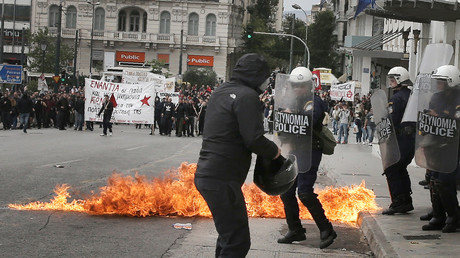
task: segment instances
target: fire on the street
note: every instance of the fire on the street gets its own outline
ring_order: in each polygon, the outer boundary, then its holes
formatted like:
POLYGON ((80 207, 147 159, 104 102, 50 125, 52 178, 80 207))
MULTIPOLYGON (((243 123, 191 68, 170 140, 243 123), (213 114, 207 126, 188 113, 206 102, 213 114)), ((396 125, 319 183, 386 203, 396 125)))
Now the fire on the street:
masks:
MULTIPOLYGON (((151 180, 144 176, 124 176, 120 174, 113 174, 108 180, 108 185, 100 188, 100 193, 92 194, 88 198, 69 201, 70 197, 68 190, 71 186, 65 185, 57 186, 54 191, 56 195, 50 202, 33 202, 25 205, 15 204, 9 204, 10 208, 21 210, 53 210, 83 212, 94 215, 113 214, 142 217, 151 216, 181 216, 190 217, 194 216, 211 217, 211 214, 204 200, 194 186, 194 174, 196 170, 196 164, 183 163, 176 172, 168 172, 164 178, 151 180)), ((358 212, 365 210, 373 211, 378 209, 373 191, 365 187, 364 181, 358 186, 335 188, 329 187, 317 192, 325 210, 326 216, 331 220, 351 223, 357 220, 358 212)), ((284 218, 283 204, 278 196, 268 196, 253 184, 242 186, 247 205, 249 217, 284 218)), ((312 219, 305 206, 301 205, 301 219, 312 219)))

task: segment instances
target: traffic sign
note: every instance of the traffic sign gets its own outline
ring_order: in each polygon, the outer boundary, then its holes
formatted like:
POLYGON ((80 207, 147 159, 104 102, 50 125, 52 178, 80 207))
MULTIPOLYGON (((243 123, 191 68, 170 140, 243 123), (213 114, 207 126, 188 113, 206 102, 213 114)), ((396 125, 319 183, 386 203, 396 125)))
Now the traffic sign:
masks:
POLYGON ((59 75, 55 75, 54 77, 53 75, 53 79, 55 83, 59 83, 60 79, 60 76, 59 75))
POLYGON ((22 80, 23 68, 21 65, 0 65, 0 83, 18 84, 22 84, 22 80))

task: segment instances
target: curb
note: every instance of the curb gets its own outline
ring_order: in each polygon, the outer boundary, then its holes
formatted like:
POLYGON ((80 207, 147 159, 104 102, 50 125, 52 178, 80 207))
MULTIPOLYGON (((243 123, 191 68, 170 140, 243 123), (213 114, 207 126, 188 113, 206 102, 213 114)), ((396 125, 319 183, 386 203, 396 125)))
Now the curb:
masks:
POLYGON ((385 257, 385 258, 389 257, 394 258, 392 257, 398 258, 400 257, 393 248, 389 241, 386 238, 380 227, 374 217, 367 211, 360 211, 358 217, 357 224, 368 241, 371 250, 376 257, 385 257))

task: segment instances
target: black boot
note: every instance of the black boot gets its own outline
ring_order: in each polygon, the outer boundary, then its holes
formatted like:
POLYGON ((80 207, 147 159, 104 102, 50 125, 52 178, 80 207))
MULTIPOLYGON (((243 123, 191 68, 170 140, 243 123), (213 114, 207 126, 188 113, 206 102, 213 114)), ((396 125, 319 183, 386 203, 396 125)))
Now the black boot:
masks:
MULTIPOLYGON (((285 236, 277 240, 278 243, 283 243, 290 244, 294 241, 301 241, 306 240, 306 234, 305 236, 306 230, 302 226, 301 221, 299 217, 299 207, 297 199, 295 195, 295 190, 296 186, 292 186, 295 188, 293 192, 291 188, 287 193, 281 195, 280 197, 284 205, 284 209, 289 230, 285 236)), ((279 161, 281 163, 280 168, 283 162, 279 161)))
POLYGON ((414 210, 414 208, 412 204, 412 199, 409 193, 405 194, 401 194, 395 197, 390 205, 388 209, 385 210, 381 213, 384 215, 393 215, 396 213, 406 213, 410 211, 414 210))
POLYGON ((422 230, 440 230, 444 227, 446 216, 445 217, 445 212, 442 201, 441 201, 438 187, 436 187, 434 180, 430 180, 430 195, 432 206, 432 213, 433 217, 430 219, 429 223, 423 226, 422 225, 422 230))
POLYGON ((457 228, 459 228, 459 219, 458 202, 456 188, 456 182, 435 181, 435 187, 439 190, 440 199, 445 210, 447 214, 447 218, 445 221, 445 225, 442 229, 442 233, 451 233, 456 232, 457 228))
POLYGON ((306 230, 305 228, 298 228, 300 229, 292 230, 288 230, 287 234, 283 237, 278 239, 277 242, 280 243, 290 244, 294 241, 301 241, 306 240, 306 234, 305 236, 306 230))
POLYGON ((431 174, 427 171, 425 175, 425 179, 421 181, 419 181, 419 185, 424 186, 426 186, 430 184, 431 176, 431 174))
POLYGON ((313 218, 320 231, 320 249, 324 249, 332 244, 337 235, 333 228, 331 224, 325 215, 322 206, 315 193, 303 193, 299 194, 299 198, 304 205, 306 206, 313 218))
POLYGON ((433 211, 430 211, 430 212, 424 215, 420 216, 420 220, 424 221, 428 221, 432 219, 433 217, 433 211))

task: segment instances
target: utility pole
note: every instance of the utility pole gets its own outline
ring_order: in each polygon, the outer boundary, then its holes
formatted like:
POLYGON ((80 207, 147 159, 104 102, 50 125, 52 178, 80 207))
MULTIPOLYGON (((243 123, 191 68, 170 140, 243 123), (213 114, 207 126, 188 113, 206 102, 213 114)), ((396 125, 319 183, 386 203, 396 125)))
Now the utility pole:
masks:
MULTIPOLYGON (((20 64, 22 68, 23 70, 24 68, 24 59, 25 55, 24 57, 25 47, 25 29, 23 26, 21 34, 21 51, 20 64)), ((24 85, 24 80, 22 80, 22 85, 24 85)))
MULTIPOLYGON (((75 81, 75 83, 77 83, 76 76, 76 72, 77 56, 78 39, 79 30, 77 28, 75 31, 75 37, 74 48, 74 52, 73 69, 73 77, 75 81)), ((77 87, 79 86, 77 85, 76 85, 77 87)))
POLYGON ((92 72, 93 54, 93 45, 94 27, 94 15, 95 5, 98 5, 99 3, 100 2, 96 3, 95 4, 94 0, 92 1, 87 1, 87 3, 92 5, 92 25, 91 30, 90 47, 90 64, 89 68, 90 78, 92 78, 92 72))
MULTIPOLYGON (((60 68, 60 56, 61 36, 61 28, 62 10, 62 0, 60 2, 58 13, 57 30, 56 53, 55 68, 55 76, 59 76, 60 68)), ((54 82, 54 92, 57 93, 58 91, 58 83, 60 82, 54 82)))
POLYGON ((183 51, 183 29, 181 29, 180 44, 180 48, 179 65, 179 74, 182 79, 182 67, 183 51))
MULTIPOLYGON (((290 55, 289 72, 290 73, 292 71, 293 67, 293 52, 294 44, 294 40, 295 39, 291 38, 290 55)), ((293 14, 292 27, 291 34, 294 34, 295 24, 295 14, 293 14)))

